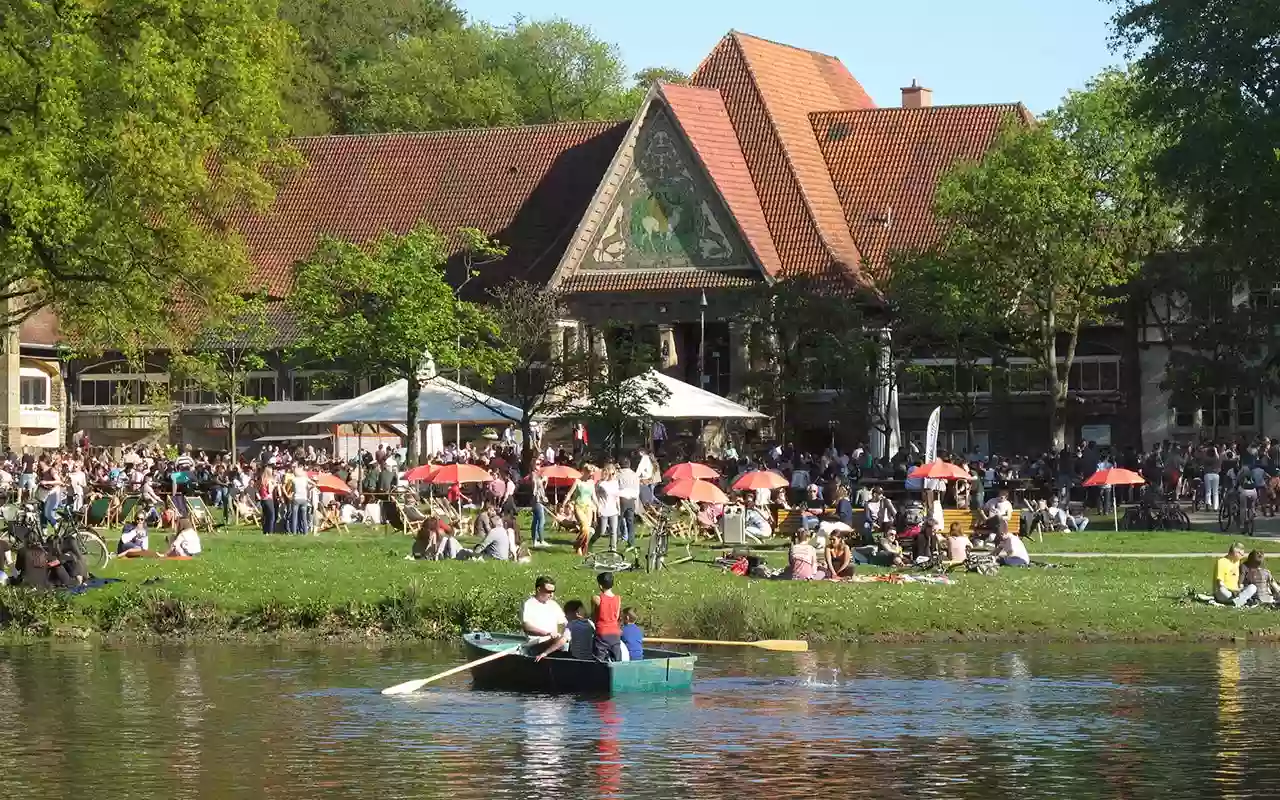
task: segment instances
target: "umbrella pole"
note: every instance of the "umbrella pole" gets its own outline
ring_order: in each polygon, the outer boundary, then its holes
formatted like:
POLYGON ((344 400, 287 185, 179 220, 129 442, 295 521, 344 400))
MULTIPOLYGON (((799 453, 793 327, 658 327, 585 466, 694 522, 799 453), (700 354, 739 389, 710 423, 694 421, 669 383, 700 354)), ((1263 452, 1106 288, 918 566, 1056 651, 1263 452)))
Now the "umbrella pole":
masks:
POLYGON ((1113 515, 1114 531, 1118 532, 1118 503, 1115 496, 1114 487, 1113 488, 1112 504, 1113 506, 1113 515))

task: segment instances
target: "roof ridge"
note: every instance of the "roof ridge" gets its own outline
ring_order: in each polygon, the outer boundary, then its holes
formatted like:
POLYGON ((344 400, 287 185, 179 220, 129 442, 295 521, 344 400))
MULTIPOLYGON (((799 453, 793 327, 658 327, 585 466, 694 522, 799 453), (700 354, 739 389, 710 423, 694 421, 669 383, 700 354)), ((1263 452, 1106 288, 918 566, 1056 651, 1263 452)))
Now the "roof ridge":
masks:
POLYGON ((805 48, 755 35, 734 29, 731 29, 728 35, 738 37, 744 37, 787 49, 819 56, 839 62, 843 64, 842 60, 837 56, 809 48, 805 48))
MULTIPOLYGON (((798 171, 790 150, 782 140, 777 120, 769 103, 765 101, 760 88, 759 79, 752 61, 744 51, 739 37, 757 38, 731 30, 732 43, 743 63, 750 78, 751 88, 759 100, 769 124, 770 133, 779 140, 779 148, 784 162, 803 204, 805 213, 817 234, 817 240, 831 262, 843 263, 834 250, 823 233, 822 227, 814 211, 814 204, 798 171)), ((847 270, 858 271, 858 264, 846 265, 847 270)), ((855 255, 861 261, 861 256, 854 241, 855 255)), ((741 138, 735 129, 735 136, 739 138, 739 146, 741 146, 741 138)), ((853 241, 851 233, 849 240, 853 241)))
POLYGON ((509 126, 472 127, 419 131, 403 131, 356 133, 337 133, 287 137, 289 141, 336 140, 417 137, 432 137, 462 134, 481 134, 499 132, 509 132, 594 126, 603 126, 610 127, 630 122, 629 118, 616 120, 583 120, 554 122, 509 126))
POLYGON ((866 114, 876 112, 930 112, 944 110, 955 110, 979 108, 1004 109, 1016 110, 1023 105, 1019 100, 1014 102, 988 103, 949 104, 915 108, 906 108, 899 106, 893 106, 869 108, 840 109, 810 112, 809 117, 823 115, 846 114, 866 114))

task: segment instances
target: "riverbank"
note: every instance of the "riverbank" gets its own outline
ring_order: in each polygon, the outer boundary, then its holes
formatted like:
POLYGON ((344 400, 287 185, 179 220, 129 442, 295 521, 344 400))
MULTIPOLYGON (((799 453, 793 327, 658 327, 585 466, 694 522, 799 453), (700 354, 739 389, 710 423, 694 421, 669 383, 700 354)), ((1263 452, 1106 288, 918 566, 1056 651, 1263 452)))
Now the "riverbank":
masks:
MULTIPOLYGON (((815 641, 1030 640, 1213 641, 1235 639, 1280 640, 1280 616, 1263 609, 1237 610, 1196 605, 1187 599, 1189 589, 1208 591, 1212 564, 1209 558, 1069 558, 1071 552, 1202 553, 1223 551, 1232 538, 1208 533, 1119 534, 1100 532, 1046 537, 1044 543, 1030 542, 1032 552, 1058 553, 1059 569, 1003 569, 993 578, 957 572, 954 585, 761 581, 727 575, 710 563, 717 551, 695 547, 696 560, 657 574, 624 573, 617 584, 626 604, 635 607, 649 635, 728 639, 807 637, 815 641)), ((204 555, 191 561, 113 560, 103 575, 123 582, 75 596, 0 589, 0 624, 9 636, 206 637, 328 637, 449 638, 469 629, 512 630, 537 574, 556 577, 559 601, 590 598, 595 573, 580 568, 565 539, 535 553, 533 564, 406 561, 408 538, 371 529, 313 537, 265 536, 242 530, 207 535, 204 555)), ((1280 549, 1280 541, 1250 540, 1247 546, 1280 549)), ((766 551, 770 564, 783 566, 785 551, 766 551)))

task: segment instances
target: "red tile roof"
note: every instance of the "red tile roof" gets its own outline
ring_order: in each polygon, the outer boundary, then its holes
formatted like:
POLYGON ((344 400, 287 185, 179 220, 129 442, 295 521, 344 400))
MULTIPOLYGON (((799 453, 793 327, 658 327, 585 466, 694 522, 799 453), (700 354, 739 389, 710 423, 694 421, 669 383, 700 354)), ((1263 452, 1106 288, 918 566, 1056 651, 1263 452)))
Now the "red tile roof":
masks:
POLYGON ((689 139, 693 149, 707 171, 760 264, 769 276, 778 276, 781 271, 781 261, 775 246, 739 142, 720 93, 716 89, 663 84, 659 88, 677 123, 689 139))
POLYGON ((43 308, 34 313, 22 322, 19 329, 19 344, 50 346, 56 345, 62 340, 58 318, 51 308, 43 308))
POLYGON ((732 31, 694 72, 691 83, 720 90, 754 180, 771 233, 782 260, 784 275, 819 275, 833 271, 861 281, 859 252, 844 221, 843 210, 809 122, 809 113, 875 107, 868 95, 838 59, 811 51, 786 46, 732 31))
POLYGON ((939 230, 934 211, 937 187, 942 175, 956 163, 979 160, 993 143, 1004 125, 1014 119, 1030 119, 1027 110, 1018 104, 950 106, 915 109, 892 108, 812 114, 812 132, 820 145, 842 206, 843 216, 864 259, 864 269, 877 280, 886 276, 889 258, 895 251, 924 249, 937 242, 939 230))
POLYGON ((511 248, 504 261, 484 267, 480 283, 487 285, 519 277, 541 282, 549 277, 627 129, 627 122, 591 122, 494 129, 303 138, 293 141, 307 163, 280 187, 272 207, 263 215, 244 213, 233 222, 245 239, 258 283, 276 297, 286 296, 292 284, 293 264, 309 256, 322 235, 329 234, 356 242, 366 241, 385 231, 406 233, 423 220, 447 235, 459 227, 476 227, 511 248))
POLYGON ((713 271, 715 270, 681 270, 636 272, 595 270, 581 271, 565 280, 561 287, 567 292, 624 292, 643 291, 740 288, 758 285, 763 281, 758 273, 713 271))

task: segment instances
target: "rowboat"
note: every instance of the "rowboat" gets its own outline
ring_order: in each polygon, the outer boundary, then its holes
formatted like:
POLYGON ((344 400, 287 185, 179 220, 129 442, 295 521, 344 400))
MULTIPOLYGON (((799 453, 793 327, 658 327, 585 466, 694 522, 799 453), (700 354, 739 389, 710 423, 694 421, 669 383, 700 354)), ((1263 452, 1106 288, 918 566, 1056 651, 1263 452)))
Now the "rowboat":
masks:
MULTIPOLYGON (((566 652, 556 652, 539 661, 521 651, 477 665, 471 669, 475 688, 538 693, 612 694, 618 693, 686 691, 691 689, 696 656, 689 653, 645 647, 643 660, 626 662, 603 662, 573 659, 566 652)), ((525 635, 474 632, 463 635, 464 644, 473 658, 494 654, 525 643, 525 635)))

